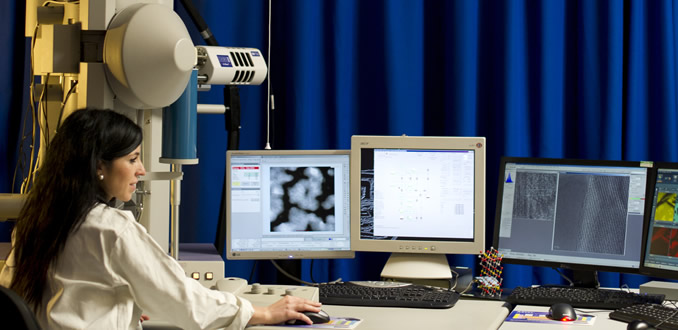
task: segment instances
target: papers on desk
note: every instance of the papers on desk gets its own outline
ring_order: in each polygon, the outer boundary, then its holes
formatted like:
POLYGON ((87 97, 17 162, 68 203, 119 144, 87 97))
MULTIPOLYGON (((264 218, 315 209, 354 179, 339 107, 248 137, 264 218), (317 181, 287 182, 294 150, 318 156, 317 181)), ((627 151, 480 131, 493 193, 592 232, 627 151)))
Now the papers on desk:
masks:
POLYGON ((524 322, 528 323, 551 324, 557 324, 564 325, 562 324, 573 325, 593 325, 595 321, 596 317, 595 315, 589 315, 583 314, 577 315, 577 320, 573 321, 565 321, 555 320, 548 318, 548 312, 532 311, 527 311, 513 310, 505 320, 505 322, 524 322))
POLYGON ((292 325, 280 324, 275 326, 287 327, 298 328, 326 329, 352 329, 356 328, 361 321, 360 319, 347 317, 331 317, 330 321, 326 323, 322 323, 310 325, 292 325))

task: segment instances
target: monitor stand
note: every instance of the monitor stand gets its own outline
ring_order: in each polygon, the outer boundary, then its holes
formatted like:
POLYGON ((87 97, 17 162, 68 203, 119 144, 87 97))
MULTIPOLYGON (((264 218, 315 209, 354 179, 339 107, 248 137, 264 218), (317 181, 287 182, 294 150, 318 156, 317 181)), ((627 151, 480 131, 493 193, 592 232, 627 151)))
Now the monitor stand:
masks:
POLYGON ((404 281, 419 280, 444 280, 449 281, 452 277, 449 264, 445 254, 427 254, 405 253, 392 253, 382 270, 381 277, 385 279, 392 279, 404 281))
POLYGON ((572 280, 573 282, 573 286, 577 287, 594 288, 599 288, 600 284, 598 279, 598 275, 597 271, 593 271, 573 270, 573 276, 572 280))
POLYGON ((585 270, 572 270, 572 280, 566 276, 557 268, 552 268, 555 270, 564 278, 570 283, 569 285, 555 284, 546 284, 541 286, 552 287, 571 287, 594 288, 599 288, 600 284, 598 279, 598 275, 597 271, 585 270))

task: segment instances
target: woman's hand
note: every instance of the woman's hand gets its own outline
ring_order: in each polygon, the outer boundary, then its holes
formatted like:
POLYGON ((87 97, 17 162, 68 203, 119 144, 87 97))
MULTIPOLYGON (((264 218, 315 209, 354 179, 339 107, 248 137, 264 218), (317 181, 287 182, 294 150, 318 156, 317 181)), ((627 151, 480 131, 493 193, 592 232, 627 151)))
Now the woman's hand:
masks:
POLYGON ((312 321, 305 315, 301 312, 309 311, 314 312, 320 312, 321 303, 308 300, 298 297, 287 295, 273 304, 266 307, 262 307, 254 306, 255 311, 251 319, 249 320, 248 325, 263 324, 276 324, 297 319, 304 321, 308 324, 312 324, 312 321))

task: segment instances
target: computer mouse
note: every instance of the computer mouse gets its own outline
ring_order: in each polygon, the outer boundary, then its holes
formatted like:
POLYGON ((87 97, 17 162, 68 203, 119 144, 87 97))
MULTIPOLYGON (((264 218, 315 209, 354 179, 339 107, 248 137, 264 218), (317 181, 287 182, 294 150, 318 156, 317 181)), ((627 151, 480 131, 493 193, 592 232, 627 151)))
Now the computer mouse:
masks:
POLYGON ((551 306, 549 310, 549 317, 554 320, 567 321, 574 321, 578 318, 574 309, 571 305, 564 303, 558 303, 551 306))
MULTIPOLYGON (((306 316, 310 318, 314 325, 315 324, 326 323, 330 321, 330 316, 323 310, 319 311, 321 312, 310 312, 312 311, 303 312, 306 316)), ((287 324, 296 325, 306 325, 307 323, 302 320, 296 319, 287 324)))
POLYGON ((655 328, 650 326, 650 324, 645 321, 639 320, 634 320, 636 321, 629 322, 627 326, 627 330, 636 330, 655 329, 655 328))

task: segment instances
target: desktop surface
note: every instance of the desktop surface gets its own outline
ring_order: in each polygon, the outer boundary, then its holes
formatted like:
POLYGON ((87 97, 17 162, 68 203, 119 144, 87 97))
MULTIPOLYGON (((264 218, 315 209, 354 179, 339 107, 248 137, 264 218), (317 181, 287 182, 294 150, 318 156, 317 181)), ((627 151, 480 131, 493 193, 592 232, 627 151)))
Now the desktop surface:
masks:
MULTIPOLYGON (((322 309, 332 317, 347 317, 361 319, 361 323, 354 329, 358 330, 437 330, 461 329, 470 330, 479 330, 498 329, 508 315, 510 305, 502 301, 490 300, 468 299, 462 298, 453 308, 445 309, 426 309, 406 308, 323 305, 322 309)), ((163 330, 175 330, 180 329, 159 320, 151 320, 143 323, 144 329, 163 330)), ((250 326, 247 330, 261 330, 280 329, 280 326, 250 326)), ((312 328, 304 325, 305 329, 312 328)))
MULTIPOLYGON (((454 307, 447 309, 427 309, 405 308, 344 306, 332 305, 323 305, 322 309, 326 311, 331 317, 349 317, 363 320, 355 329, 360 330, 393 330, 404 329, 438 330, 461 329, 480 330, 497 329, 509 313, 509 305, 501 301, 469 299, 461 299, 454 307)), ((248 330, 279 329, 279 327, 269 326, 248 327, 248 330)))
MULTIPOLYGON (((594 323, 591 327, 583 326, 587 329, 617 329, 621 330, 626 329, 628 324, 626 323, 611 319, 608 316, 612 310, 591 309, 582 309, 576 308, 577 313, 581 313, 596 316, 594 323)), ((566 322, 561 322, 557 324, 529 323, 523 322, 503 322, 499 328, 501 330, 512 330, 535 329, 583 329, 581 325, 576 325, 566 322)), ((517 305, 512 311, 540 312, 548 312, 550 306, 517 305)))

